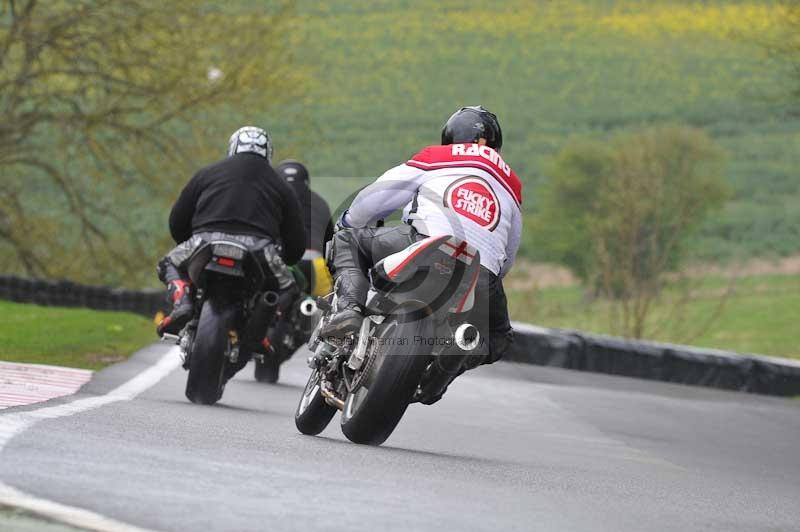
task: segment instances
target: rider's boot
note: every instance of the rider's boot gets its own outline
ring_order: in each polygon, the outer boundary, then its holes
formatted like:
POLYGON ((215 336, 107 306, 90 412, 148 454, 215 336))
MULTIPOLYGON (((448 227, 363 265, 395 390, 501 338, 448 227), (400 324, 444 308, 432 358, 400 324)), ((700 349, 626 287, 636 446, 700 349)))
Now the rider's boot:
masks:
POLYGON ((369 283, 365 275, 358 269, 339 270, 335 284, 336 304, 334 311, 320 331, 321 336, 326 337, 343 338, 349 334, 355 333, 360 329, 364 316, 362 310, 369 287, 369 283))
POLYGON ((178 279, 169 282, 167 286, 168 292, 168 298, 173 306, 172 310, 169 315, 162 319, 157 328, 157 335, 162 336, 165 334, 178 334, 183 328, 193 315, 193 288, 190 280, 178 279))
MULTIPOLYGON (((437 366, 431 369, 420 384, 420 389, 422 393, 417 396, 417 400, 423 404, 430 405, 439 401, 446 392, 450 384, 459 376, 465 372, 481 365, 487 356, 480 354, 466 355, 462 360, 460 366, 455 373, 443 369, 437 366)), ((440 357, 448 355, 440 355, 440 357)))

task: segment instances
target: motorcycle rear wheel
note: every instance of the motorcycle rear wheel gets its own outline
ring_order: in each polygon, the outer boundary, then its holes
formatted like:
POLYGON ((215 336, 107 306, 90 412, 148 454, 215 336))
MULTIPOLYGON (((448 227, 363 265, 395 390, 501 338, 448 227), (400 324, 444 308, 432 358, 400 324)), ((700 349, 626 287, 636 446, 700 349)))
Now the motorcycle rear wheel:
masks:
POLYGON ((213 405, 221 398, 224 387, 224 374, 227 352, 230 347, 229 333, 235 323, 236 313, 236 307, 213 298, 209 298, 204 302, 194 339, 189 365, 185 394, 190 401, 197 404, 213 405))
POLYGON ((373 341, 377 342, 375 350, 370 356, 377 357, 369 367, 369 371, 358 388, 348 395, 341 418, 341 430, 350 441, 360 444, 380 445, 390 436, 404 414, 425 370, 430 357, 430 350, 423 345, 419 345, 418 339, 431 337, 433 327, 429 319, 407 322, 391 319, 381 325, 373 341))
POLYGON ((262 383, 276 383, 279 379, 281 362, 276 353, 265 355, 264 362, 257 360, 255 362, 254 376, 256 381, 262 383))

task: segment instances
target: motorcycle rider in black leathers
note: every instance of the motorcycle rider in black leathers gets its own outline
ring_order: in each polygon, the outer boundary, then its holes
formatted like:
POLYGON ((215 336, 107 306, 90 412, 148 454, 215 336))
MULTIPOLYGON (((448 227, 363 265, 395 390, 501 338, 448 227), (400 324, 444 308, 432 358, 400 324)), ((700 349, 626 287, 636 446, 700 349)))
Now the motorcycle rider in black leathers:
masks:
MULTIPOLYGON (((500 360, 513 339, 502 279, 513 263, 520 243, 522 183, 501 157, 502 131, 495 115, 480 106, 462 108, 452 115, 442 130, 441 144, 427 147, 403 164, 389 170, 375 182, 361 191, 339 220, 333 240, 331 267, 335 280, 335 312, 321 332, 322 336, 342 338, 357 331, 363 319, 363 310, 369 286, 365 272, 382 259, 428 236, 451 234, 461 236, 480 251, 481 269, 477 285, 476 300, 469 319, 488 340, 488 355, 470 358, 461 371, 500 360), (401 208, 405 225, 374 228, 375 223, 401 208)), ((420 400, 427 405, 436 402, 447 389, 444 385, 437 393, 420 400)))
MULTIPOLYGON (((247 126, 239 129, 230 137, 227 158, 199 170, 185 186, 173 207, 169 219, 170 232, 177 246, 158 263, 158 278, 167 285, 172 311, 158 325, 157 334, 178 334, 193 315, 193 287, 186 270, 191 255, 205 242, 230 239, 244 244, 264 259, 263 270, 268 272, 265 289, 279 291, 281 301, 292 301, 295 294, 299 292, 293 276, 286 265, 292 265, 301 259, 305 249, 306 236, 299 204, 293 191, 271 166, 272 144, 269 134, 261 128, 247 126)), ((243 362, 237 370, 248 361, 243 357, 243 362)))
MULTIPOLYGON (((305 250, 301 260, 292 269, 301 290, 310 295, 325 295, 331 291, 332 281, 323 256, 325 243, 332 238, 333 226, 329 208, 326 201, 309 187, 309 174, 304 165, 294 160, 288 160, 280 163, 276 168, 277 173, 282 177, 294 192, 298 200, 306 234, 305 250)), ((279 363, 283 363, 293 355, 295 346, 305 343, 308 339, 306 330, 301 334, 296 328, 298 324, 293 313, 299 312, 295 304, 302 294, 296 291, 294 300, 286 302, 281 308, 291 307, 288 313, 281 310, 262 345, 271 357, 279 356, 279 363)), ((260 377, 266 380, 277 379, 277 369, 269 364, 260 377)), ((256 379, 260 380, 257 367, 256 379)))
POLYGON ((315 273, 314 260, 324 256, 326 243, 332 239, 333 233, 333 224, 330 208, 324 198, 310 188, 310 177, 307 168, 300 162, 293 160, 287 160, 280 163, 276 168, 277 173, 291 186, 298 198, 300 205, 306 233, 306 249, 302 260, 298 265, 310 284, 315 286, 309 286, 309 293, 325 294, 325 286, 329 286, 329 275, 326 270, 322 272, 326 277, 324 284, 322 279, 318 279, 320 273, 318 268, 315 273))

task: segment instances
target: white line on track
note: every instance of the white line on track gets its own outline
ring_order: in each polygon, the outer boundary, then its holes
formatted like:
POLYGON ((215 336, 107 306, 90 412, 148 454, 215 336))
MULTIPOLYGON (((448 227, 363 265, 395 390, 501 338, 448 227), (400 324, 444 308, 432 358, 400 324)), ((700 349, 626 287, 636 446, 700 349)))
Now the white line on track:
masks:
MULTIPOLYGON (((123 384, 104 395, 80 399, 67 403, 21 412, 0 413, 0 454, 12 438, 20 434, 41 420, 66 417, 91 410, 114 402, 131 400, 157 383, 180 364, 180 358, 176 347, 171 349, 155 364, 123 384)), ((57 521, 82 528, 102 532, 145 532, 145 530, 103 516, 90 511, 57 503, 26 494, 0 481, 0 504, 24 509, 57 521)))

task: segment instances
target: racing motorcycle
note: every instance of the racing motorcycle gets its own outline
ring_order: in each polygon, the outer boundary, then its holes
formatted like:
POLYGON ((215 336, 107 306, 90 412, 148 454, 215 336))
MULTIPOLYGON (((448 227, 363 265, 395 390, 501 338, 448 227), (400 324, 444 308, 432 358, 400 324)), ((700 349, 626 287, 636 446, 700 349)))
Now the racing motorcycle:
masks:
POLYGON ((337 411, 341 411, 341 430, 350 441, 363 444, 380 445, 390 436, 410 404, 417 402, 430 403, 442 394, 451 379, 471 357, 481 358, 485 350, 478 328, 466 320, 475 300, 475 289, 480 271, 479 251, 464 241, 449 234, 425 238, 377 263, 369 272, 371 287, 360 329, 357 333, 344 339, 324 338, 319 334, 335 307, 334 294, 318 299, 323 315, 308 344, 312 354, 308 361, 311 372, 295 413, 295 423, 301 434, 316 435, 325 429, 337 411))
POLYGON ((196 288, 193 317, 178 335, 165 335, 164 339, 175 340, 182 352, 184 369, 188 370, 185 395, 191 402, 210 405, 216 403, 222 396, 226 382, 253 357, 263 357, 258 348, 265 336, 267 325, 273 321, 279 299, 279 293, 262 289, 271 273, 264 257, 269 260, 264 248, 250 249, 242 243, 231 240, 220 240, 206 243, 195 251, 188 264, 188 274, 196 288))
POLYGON ((320 313, 317 307, 316 299, 310 296, 305 296, 297 300, 288 312, 278 315, 275 319, 275 324, 268 330, 267 339, 262 345, 263 348, 254 353, 254 376, 256 381, 266 383, 274 383, 278 381, 280 370, 280 365, 291 357, 298 348, 307 343, 319 319, 320 313))

